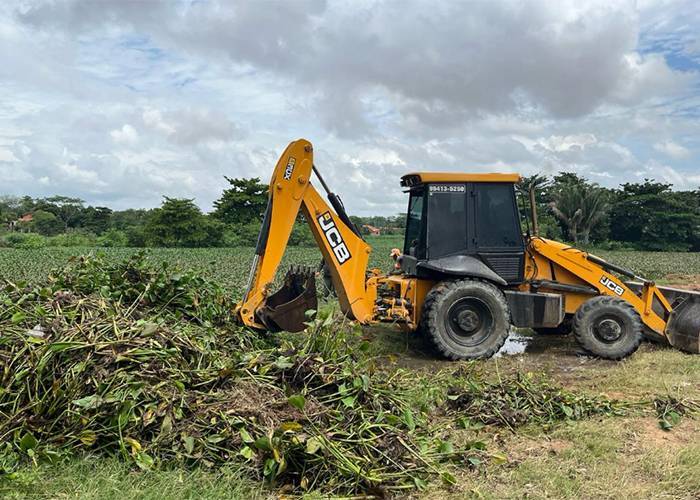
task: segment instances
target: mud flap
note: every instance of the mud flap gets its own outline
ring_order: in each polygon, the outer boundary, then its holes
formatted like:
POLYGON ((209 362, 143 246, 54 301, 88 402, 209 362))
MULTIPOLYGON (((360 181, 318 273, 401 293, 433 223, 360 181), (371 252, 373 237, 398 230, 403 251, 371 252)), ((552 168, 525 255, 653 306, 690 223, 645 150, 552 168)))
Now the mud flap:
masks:
POLYGON ((316 310, 318 305, 314 270, 309 268, 299 267, 292 267, 285 276, 283 286, 276 292, 268 297, 262 307, 257 310, 257 318, 271 331, 275 332, 280 331, 298 332, 304 330, 307 319, 306 312, 310 310, 316 310))
POLYGON ((690 294, 678 299, 673 309, 670 314, 668 323, 665 332, 671 345, 678 349, 692 353, 700 354, 700 295, 696 294, 690 294))

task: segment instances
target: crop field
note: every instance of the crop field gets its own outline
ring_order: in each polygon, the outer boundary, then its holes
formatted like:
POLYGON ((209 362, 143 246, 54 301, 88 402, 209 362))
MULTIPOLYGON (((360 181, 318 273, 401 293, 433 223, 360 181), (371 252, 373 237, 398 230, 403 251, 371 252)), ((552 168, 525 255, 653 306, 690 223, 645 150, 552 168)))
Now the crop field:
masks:
MULTIPOLYGON (((333 302, 324 303, 304 334, 261 335, 234 325, 230 311, 247 277, 253 249, 154 249, 142 256, 134 249, 49 248, 34 250, 0 250, 0 498, 277 498, 281 496, 397 498, 695 498, 700 486, 700 357, 647 343, 621 363, 583 356, 571 336, 538 336, 523 330, 512 337, 522 348, 482 362, 447 362, 434 356, 421 337, 389 326, 358 328, 340 317, 333 302), (93 253, 89 258, 67 263, 71 256, 93 253)), ((650 278, 670 282, 695 281, 700 272, 700 255, 679 253, 595 252, 650 278)), ((400 246, 396 238, 373 239, 372 265, 388 270, 390 248, 400 246)), ((290 248, 284 264, 318 265, 320 254, 314 248, 290 248)))
MULTIPOLYGON (((240 291, 246 281, 254 251, 252 247, 196 249, 151 249, 64 247, 50 247, 37 249, 20 249, 0 248, 0 275, 12 280, 36 280, 44 278, 51 270, 64 264, 70 257, 92 253, 101 253, 109 261, 117 261, 144 250, 148 259, 153 262, 166 262, 172 265, 194 270, 219 282, 234 292, 240 291)), ((678 282, 683 281, 683 276, 700 276, 700 253, 608 251, 595 251, 596 254, 612 262, 628 268, 643 276, 656 280, 678 282)), ((401 237, 388 236, 369 239, 373 251, 370 257, 370 265, 386 271, 392 266, 389 257, 390 248, 402 246, 401 237)), ((322 254, 314 247, 289 247, 281 267, 282 271, 290 265, 318 266, 322 254)))

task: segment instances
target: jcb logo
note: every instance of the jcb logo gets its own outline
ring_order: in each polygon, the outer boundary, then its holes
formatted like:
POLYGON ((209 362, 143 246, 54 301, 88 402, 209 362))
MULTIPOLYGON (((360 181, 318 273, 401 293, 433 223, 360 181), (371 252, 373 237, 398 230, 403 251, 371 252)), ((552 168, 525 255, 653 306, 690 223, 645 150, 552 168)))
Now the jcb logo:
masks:
POLYGON ((351 255, 330 213, 328 211, 316 218, 326 238, 332 249, 337 261, 341 265, 350 259, 351 255))
POLYGON ((290 180, 292 176, 296 161, 295 158, 290 156, 287 163, 284 174, 284 179, 286 180, 290 180))
POLYGON ((600 279, 600 283, 619 296, 623 295, 624 291, 623 287, 617 284, 609 278, 605 276, 600 279))

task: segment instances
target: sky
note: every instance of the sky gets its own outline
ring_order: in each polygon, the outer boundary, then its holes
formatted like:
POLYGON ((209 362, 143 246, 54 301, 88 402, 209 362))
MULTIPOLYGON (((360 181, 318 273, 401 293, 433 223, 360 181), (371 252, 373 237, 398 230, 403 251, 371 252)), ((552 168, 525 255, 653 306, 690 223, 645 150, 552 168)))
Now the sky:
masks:
POLYGON ((575 172, 608 188, 649 178, 673 184, 676 189, 700 188, 700 1, 421 1, 319 0, 259 1, 171 0, 166 1, 92 0, 34 1, 4 0, 0 5, 0 193, 41 197, 57 194, 79 197, 90 204, 118 209, 158 207, 164 196, 193 198, 204 211, 210 211, 231 177, 258 177, 267 183, 279 155, 290 141, 303 137, 314 143, 315 163, 353 215, 391 215, 405 210, 406 198, 399 185, 400 176, 411 171, 518 172, 522 174, 575 172))

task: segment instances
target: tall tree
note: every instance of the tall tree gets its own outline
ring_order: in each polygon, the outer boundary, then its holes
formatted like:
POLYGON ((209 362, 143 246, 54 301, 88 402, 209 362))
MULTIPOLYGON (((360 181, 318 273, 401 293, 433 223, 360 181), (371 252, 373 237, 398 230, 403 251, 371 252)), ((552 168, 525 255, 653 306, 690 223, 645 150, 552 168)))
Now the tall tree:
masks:
POLYGON ((109 229, 111 222, 112 210, 106 207, 95 207, 89 206, 83 210, 80 219, 80 227, 95 234, 100 235, 109 229))
POLYGON ((46 236, 52 236, 61 233, 63 229, 63 224, 53 213, 42 210, 36 210, 32 215, 32 220, 29 224, 29 226, 33 231, 46 236))
POLYGON ((63 196, 53 196, 48 198, 37 200, 37 204, 36 208, 50 212, 63 222, 65 231, 71 228, 77 227, 84 208, 84 201, 78 198, 63 196))
POLYGON ((261 183, 259 178, 234 178, 224 177, 232 187, 225 189, 220 199, 214 202, 215 209, 212 213, 213 216, 226 223, 233 224, 247 223, 262 220, 267 205, 268 195, 268 186, 261 183))
POLYGON ((154 210, 146 227, 146 241, 149 246, 168 247, 197 247, 220 246, 223 236, 223 225, 218 221, 204 215, 191 199, 180 199, 164 197, 164 201, 159 209, 154 210))
POLYGON ((577 175, 570 173, 565 173, 555 177, 555 183, 551 192, 552 200, 550 204, 552 212, 562 224, 569 239, 575 243, 589 244, 592 228, 605 217, 608 206, 606 192, 596 184, 589 183, 577 175))

